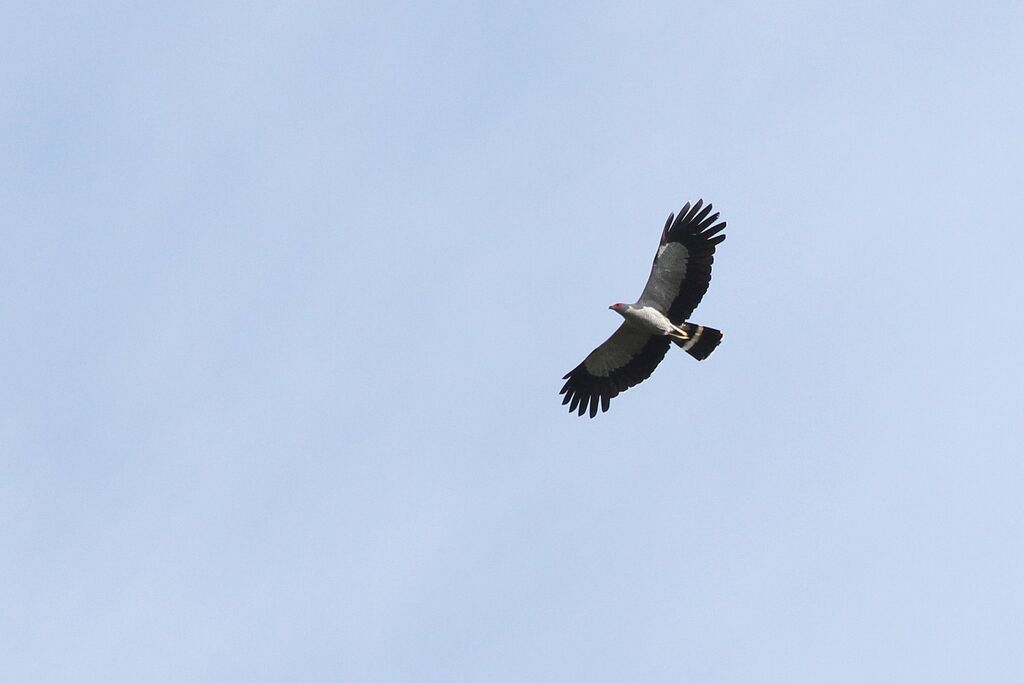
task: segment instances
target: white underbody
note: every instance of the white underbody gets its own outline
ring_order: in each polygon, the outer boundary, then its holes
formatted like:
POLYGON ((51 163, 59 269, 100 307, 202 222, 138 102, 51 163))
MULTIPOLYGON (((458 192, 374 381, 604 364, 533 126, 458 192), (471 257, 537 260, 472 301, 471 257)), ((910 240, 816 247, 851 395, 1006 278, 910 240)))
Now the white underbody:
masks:
POLYGON ((624 308, 619 312, 629 324, 648 333, 653 334, 665 335, 677 330, 671 322, 662 312, 650 306, 624 308))

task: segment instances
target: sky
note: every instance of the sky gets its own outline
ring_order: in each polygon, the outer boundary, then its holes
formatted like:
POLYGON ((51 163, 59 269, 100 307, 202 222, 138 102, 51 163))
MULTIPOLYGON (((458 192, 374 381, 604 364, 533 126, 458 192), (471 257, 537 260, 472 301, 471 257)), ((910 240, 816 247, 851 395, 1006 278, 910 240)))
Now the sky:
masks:
POLYGON ((1024 406, 1021 184, 1024 153, 1024 7, 1018 2, 730 3, 86 3, 6 2, 0 13, 0 510, 0 681, 287 681, 1008 681, 1024 679, 1024 406), (726 341, 702 364, 675 349, 648 381, 613 400, 609 413, 582 420, 560 406, 561 377, 619 324, 607 305, 639 295, 666 215, 701 196, 729 221, 710 289, 693 320, 723 329, 726 341))

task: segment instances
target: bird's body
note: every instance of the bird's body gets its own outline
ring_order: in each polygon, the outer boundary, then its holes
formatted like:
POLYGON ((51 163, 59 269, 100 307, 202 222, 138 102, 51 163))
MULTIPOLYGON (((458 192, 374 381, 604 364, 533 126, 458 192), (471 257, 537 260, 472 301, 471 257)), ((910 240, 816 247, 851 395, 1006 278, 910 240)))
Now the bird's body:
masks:
POLYGON ((627 324, 650 334, 668 335, 675 327, 664 313, 649 305, 629 304, 617 304, 622 308, 611 307, 624 318, 627 324))
POLYGON ((699 361, 705 359, 721 342, 723 334, 715 329, 687 321, 708 287, 715 248, 726 237, 718 233, 726 226, 725 222, 716 223, 719 213, 709 215, 712 205, 702 208, 702 199, 691 208, 688 202, 676 217, 671 214, 666 222, 648 281, 639 299, 633 304, 615 304, 609 307, 622 316, 624 321, 612 336, 588 355, 583 362, 563 378, 567 380, 561 391, 564 396, 563 403, 582 416, 589 409, 590 417, 594 417, 598 410, 607 411, 611 398, 649 377, 673 342, 699 361))

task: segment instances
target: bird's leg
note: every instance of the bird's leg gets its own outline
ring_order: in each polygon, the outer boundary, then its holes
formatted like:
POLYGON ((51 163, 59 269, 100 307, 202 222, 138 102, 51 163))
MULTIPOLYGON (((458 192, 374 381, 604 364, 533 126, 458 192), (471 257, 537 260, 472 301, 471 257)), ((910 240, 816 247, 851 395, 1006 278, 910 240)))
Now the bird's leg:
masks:
POLYGON ((681 327, 673 325, 673 329, 667 335, 682 342, 688 341, 690 337, 688 333, 681 327))

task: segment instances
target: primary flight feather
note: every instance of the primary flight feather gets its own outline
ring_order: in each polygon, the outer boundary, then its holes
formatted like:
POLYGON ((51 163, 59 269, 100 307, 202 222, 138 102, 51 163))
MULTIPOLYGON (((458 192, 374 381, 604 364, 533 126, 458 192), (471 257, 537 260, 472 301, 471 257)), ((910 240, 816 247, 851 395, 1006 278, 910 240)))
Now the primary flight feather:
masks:
POLYGON ((724 334, 716 329, 692 323, 688 319, 708 289, 716 245, 724 241, 726 222, 717 222, 720 213, 711 213, 712 205, 699 200, 691 207, 688 202, 677 215, 670 214, 666 222, 647 283, 637 302, 632 304, 616 303, 609 307, 624 317, 624 321, 607 340, 591 352, 578 366, 562 378, 567 380, 560 392, 570 411, 593 418, 599 410, 607 411, 611 398, 649 378, 673 342, 697 360, 706 359, 722 340, 724 334))

